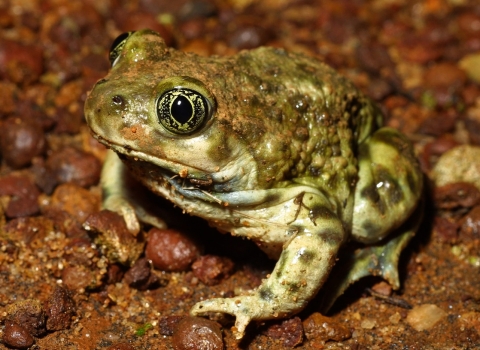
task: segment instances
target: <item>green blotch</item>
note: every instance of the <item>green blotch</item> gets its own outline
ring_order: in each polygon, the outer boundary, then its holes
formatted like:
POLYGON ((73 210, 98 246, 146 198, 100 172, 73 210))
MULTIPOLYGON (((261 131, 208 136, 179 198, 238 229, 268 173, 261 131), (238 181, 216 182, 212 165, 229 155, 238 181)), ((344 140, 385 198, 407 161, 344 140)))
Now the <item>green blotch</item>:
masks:
POLYGON ((135 335, 138 336, 144 336, 149 329, 153 328, 153 325, 150 323, 146 323, 143 325, 135 331, 135 335))
POLYGON ((432 91, 428 91, 427 89, 421 96, 420 101, 422 105, 428 109, 432 110, 436 107, 437 103, 437 102, 434 95, 432 91))

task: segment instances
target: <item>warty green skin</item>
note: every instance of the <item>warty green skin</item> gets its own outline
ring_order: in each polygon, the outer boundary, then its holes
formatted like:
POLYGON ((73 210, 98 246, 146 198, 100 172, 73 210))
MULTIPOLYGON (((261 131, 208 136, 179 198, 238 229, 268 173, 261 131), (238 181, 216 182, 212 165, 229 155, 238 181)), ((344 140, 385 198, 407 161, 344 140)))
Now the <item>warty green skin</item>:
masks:
POLYGON ((225 312, 236 316, 236 336, 241 338, 249 321, 284 317, 299 312, 323 285, 335 261, 339 248, 349 239, 369 244, 377 243, 402 224, 413 212, 421 195, 422 177, 410 144, 402 134, 390 128, 381 128, 382 117, 377 108, 348 81, 326 65, 311 58, 271 48, 244 51, 232 57, 202 57, 167 48, 158 34, 147 30, 136 32, 129 37, 110 73, 96 85, 88 97, 85 108, 86 119, 95 137, 121 156, 123 164, 111 153, 101 176, 105 194, 104 205, 123 214, 131 232, 140 230, 137 218, 161 227, 161 221, 136 208, 122 190, 124 165, 152 191, 168 199, 189 213, 204 218, 222 231, 251 239, 272 258, 278 259, 275 269, 259 288, 249 294, 232 298, 216 298, 197 303, 190 313, 197 315, 213 312, 225 312), (166 90, 185 84, 204 93, 215 111, 201 128, 188 135, 177 135, 165 129, 156 116, 155 101, 166 90))

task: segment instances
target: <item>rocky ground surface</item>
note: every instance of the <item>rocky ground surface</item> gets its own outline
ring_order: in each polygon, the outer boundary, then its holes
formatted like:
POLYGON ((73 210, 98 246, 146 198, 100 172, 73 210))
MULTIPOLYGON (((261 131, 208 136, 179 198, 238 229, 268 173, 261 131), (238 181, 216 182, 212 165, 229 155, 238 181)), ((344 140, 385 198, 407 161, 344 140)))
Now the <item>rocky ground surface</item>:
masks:
POLYGON ((20 348, 41 349, 277 349, 480 349, 480 5, 478 1, 456 0, 430 0, 426 1, 274 0, 176 1, 134 0, 128 1, 2 0, 0 10, 0 349, 20 348), (109 69, 107 54, 112 41, 120 33, 147 27, 159 31, 170 46, 204 55, 227 55, 266 44, 318 57, 340 71, 380 105, 387 117, 387 124, 403 131, 414 142, 427 182, 425 217, 420 231, 404 253, 400 265, 402 289, 394 292, 387 283, 371 278, 356 284, 340 299, 330 314, 323 316, 316 311, 315 300, 298 316, 282 321, 251 324, 242 343, 232 337, 233 318, 202 319, 188 317, 188 310, 196 301, 215 296, 233 296, 257 286, 274 266, 252 243, 214 232, 205 223, 174 211, 170 231, 145 228, 146 244, 133 242, 127 254, 141 254, 133 267, 116 262, 94 243, 95 231, 130 241, 120 216, 100 210, 101 193, 98 182, 105 150, 90 135, 82 113, 87 92, 109 69))

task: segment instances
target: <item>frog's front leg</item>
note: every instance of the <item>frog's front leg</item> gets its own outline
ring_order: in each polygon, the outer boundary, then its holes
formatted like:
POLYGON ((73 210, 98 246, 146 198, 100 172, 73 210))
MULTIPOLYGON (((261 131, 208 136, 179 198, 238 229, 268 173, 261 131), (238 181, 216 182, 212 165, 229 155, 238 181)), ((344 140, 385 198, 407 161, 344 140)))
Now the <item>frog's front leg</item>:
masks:
POLYGON ((101 175, 101 183, 103 194, 103 208, 110 210, 122 215, 129 231, 135 236, 140 232, 140 221, 159 228, 167 227, 163 220, 154 214, 148 211, 148 203, 143 203, 142 190, 141 186, 129 173, 127 168, 119 158, 117 154, 111 150, 108 150, 101 175))
MULTIPOLYGON (((242 338, 246 327, 250 321, 282 318, 296 313, 302 310, 315 295, 325 281, 334 264, 337 252, 344 239, 344 230, 340 221, 332 211, 327 209, 321 211, 325 217, 317 218, 312 216, 311 206, 304 201, 305 205, 301 210, 297 219, 293 224, 299 231, 287 242, 273 271, 262 283, 258 288, 248 295, 231 298, 216 298, 197 303, 191 310, 191 315, 200 315, 210 312, 218 312, 231 314, 236 316, 235 335, 237 339, 242 338)), ((315 195, 306 194, 305 197, 309 197, 308 203, 314 200, 315 195)))

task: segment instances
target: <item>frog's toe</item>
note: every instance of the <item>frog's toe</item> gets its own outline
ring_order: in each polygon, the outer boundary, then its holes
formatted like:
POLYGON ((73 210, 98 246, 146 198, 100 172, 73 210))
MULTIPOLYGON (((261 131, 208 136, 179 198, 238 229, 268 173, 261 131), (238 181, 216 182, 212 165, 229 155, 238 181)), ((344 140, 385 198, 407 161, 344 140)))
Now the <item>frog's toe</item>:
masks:
POLYGON ((204 315, 211 312, 218 313, 224 313, 232 315, 236 317, 235 328, 233 331, 236 339, 241 339, 244 335, 245 329, 252 319, 248 313, 243 311, 235 301, 235 300, 227 298, 217 298, 203 301, 196 304, 191 308, 190 314, 194 316, 199 316, 204 315))
POLYGON ((128 231, 135 237, 140 231, 140 223, 137 217, 135 209, 127 200, 120 196, 111 195, 104 199, 103 204, 103 208, 108 210, 113 211, 119 214, 123 217, 127 227, 128 231))

